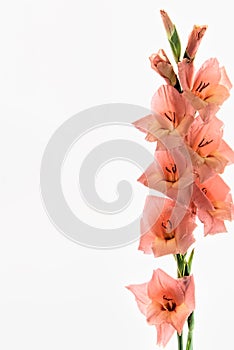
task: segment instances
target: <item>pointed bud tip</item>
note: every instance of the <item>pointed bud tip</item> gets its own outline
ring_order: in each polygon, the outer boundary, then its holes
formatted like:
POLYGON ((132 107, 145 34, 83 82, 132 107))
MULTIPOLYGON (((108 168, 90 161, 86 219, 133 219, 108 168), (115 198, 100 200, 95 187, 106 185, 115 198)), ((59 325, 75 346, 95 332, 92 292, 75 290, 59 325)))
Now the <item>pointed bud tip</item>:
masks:
POLYGON ((166 11, 162 10, 160 10, 160 12, 163 22, 166 32, 169 38, 172 34, 173 34, 175 26, 174 25, 171 20, 166 11))
POLYGON ((202 39, 202 38, 204 35, 208 27, 207 25, 196 25, 195 24, 194 29, 197 33, 197 36, 199 40, 202 39))

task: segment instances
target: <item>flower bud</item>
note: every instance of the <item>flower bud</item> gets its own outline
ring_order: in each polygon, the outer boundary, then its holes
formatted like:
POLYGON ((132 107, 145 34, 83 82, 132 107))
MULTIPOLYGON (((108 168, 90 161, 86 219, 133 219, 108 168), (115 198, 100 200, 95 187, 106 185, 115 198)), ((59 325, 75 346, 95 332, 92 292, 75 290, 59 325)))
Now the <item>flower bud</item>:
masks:
POLYGON ((203 37, 206 31, 207 27, 206 25, 201 26, 197 26, 195 25, 189 37, 187 46, 185 51, 184 58, 186 58, 190 60, 191 62, 195 57, 196 53, 200 44, 201 40, 203 37))
POLYGON ((161 76, 165 79, 167 83, 173 86, 175 86, 177 82, 177 77, 174 71, 173 67, 166 54, 164 50, 160 49, 157 54, 152 54, 149 59, 150 59, 152 69, 153 69, 161 76))
POLYGON ((167 13, 163 10, 160 11, 163 22, 168 38, 170 38, 173 34, 175 26, 172 22, 167 13))
POLYGON ((175 26, 172 22, 167 13, 163 10, 160 11, 160 12, 167 35, 176 63, 178 63, 180 59, 181 49, 181 45, 179 37, 175 26))

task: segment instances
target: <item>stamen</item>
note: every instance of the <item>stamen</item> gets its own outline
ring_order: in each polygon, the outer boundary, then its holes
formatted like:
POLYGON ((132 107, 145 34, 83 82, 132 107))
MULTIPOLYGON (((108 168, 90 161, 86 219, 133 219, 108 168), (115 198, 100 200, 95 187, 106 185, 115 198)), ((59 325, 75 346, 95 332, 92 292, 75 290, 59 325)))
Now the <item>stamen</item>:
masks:
POLYGON ((169 230, 173 229, 172 228, 172 223, 168 218, 167 223, 167 224, 166 226, 164 222, 161 223, 162 227, 166 230, 168 230, 168 224, 169 226, 169 230))
POLYGON ((202 80, 196 90, 197 91, 199 91, 200 87, 201 87, 203 83, 202 80))
POLYGON ((172 228, 172 223, 168 218, 167 222, 169 225, 171 231, 172 228))
POLYGON ((203 187, 202 190, 204 194, 207 194, 207 188, 203 187))
POLYGON ((200 92, 204 89, 209 86, 209 83, 205 84, 205 82, 201 88, 200 88, 199 92, 200 92))
POLYGON ((168 113, 164 113, 164 114, 168 120, 169 120, 173 123, 175 124, 176 119, 175 116, 176 118, 176 113, 175 112, 168 112, 168 113), (173 116, 173 120, 169 115, 169 113, 172 114, 173 116))
POLYGON ((176 307, 176 303, 174 302, 169 302, 165 305, 167 310, 171 312, 172 311, 174 311, 176 307))
POLYGON ((166 231, 167 227, 162 221, 162 224, 161 224, 164 229, 165 229, 166 231))
POLYGON ((176 308, 176 303, 172 300, 174 299, 168 299, 164 296, 163 295, 163 299, 167 300, 168 302, 162 305, 162 309, 163 311, 167 311, 171 312, 175 310, 176 308))
POLYGON ((196 92, 202 92, 202 90, 203 90, 210 85, 209 81, 208 83, 205 83, 201 81, 196 90, 196 92))
POLYGON ((167 113, 164 113, 164 114, 172 123, 172 120, 167 113))
POLYGON ((175 112, 173 112, 173 122, 175 125, 175 112))
POLYGON ((165 167, 165 170, 170 174, 165 173, 166 180, 173 183, 177 181, 178 179, 177 172, 177 168, 176 164, 170 163, 169 165, 165 167))
POLYGON ((212 141, 213 143, 213 139, 209 141, 206 141, 205 143, 205 138, 201 139, 203 140, 198 144, 198 148, 199 146, 200 148, 205 146, 211 143, 212 141))
POLYGON ((174 172, 173 173, 175 174, 177 170, 176 164, 173 164, 171 168, 171 170, 167 167, 164 168, 170 173, 174 172))
POLYGON ((164 168, 170 173, 172 173, 172 171, 167 167, 164 168))
POLYGON ((163 238, 167 241, 172 240, 170 239, 174 239, 175 235, 175 233, 173 229, 172 231, 173 227, 172 222, 168 219, 165 225, 165 222, 162 222, 161 225, 165 231, 164 233, 163 231, 163 238))
POLYGON ((175 173, 176 173, 177 168, 175 163, 172 167, 172 172, 175 173))

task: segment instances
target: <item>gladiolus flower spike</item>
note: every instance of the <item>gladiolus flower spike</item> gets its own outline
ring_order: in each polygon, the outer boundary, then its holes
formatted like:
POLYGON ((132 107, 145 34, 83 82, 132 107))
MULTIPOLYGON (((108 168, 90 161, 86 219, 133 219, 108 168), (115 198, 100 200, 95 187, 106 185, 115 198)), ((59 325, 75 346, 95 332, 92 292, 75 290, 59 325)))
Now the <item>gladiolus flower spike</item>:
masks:
POLYGON ((161 196, 151 195, 147 196, 141 219, 140 229, 141 233, 138 249, 145 254, 151 254, 154 259, 167 255, 173 255, 177 268, 177 279, 173 278, 160 269, 155 270, 150 281, 142 284, 134 284, 127 287, 134 295, 138 306, 149 324, 155 326, 157 334, 157 345, 165 347, 173 335, 177 332, 178 344, 178 350, 182 350, 184 343, 184 326, 187 321, 187 335, 186 350, 193 350, 193 340, 195 296, 194 278, 192 274, 192 264, 194 256, 196 242, 194 232, 197 228, 196 219, 200 220, 204 228, 204 236, 218 234, 227 231, 225 224, 226 220, 232 221, 234 216, 234 206, 229 186, 223 180, 221 176, 227 166, 234 163, 234 153, 230 146, 223 139, 224 122, 219 119, 217 115, 222 104, 229 96, 232 85, 224 67, 220 67, 217 58, 209 58, 195 74, 194 60, 203 37, 207 29, 206 25, 194 25, 193 29, 189 36, 187 45, 181 62, 181 45, 177 29, 166 12, 160 10, 162 19, 177 67, 178 77, 163 48, 150 56, 151 67, 166 81, 153 95, 151 106, 151 114, 133 122, 134 126, 146 135, 146 140, 155 144, 154 162, 150 164, 137 181, 154 190, 161 192, 161 196))

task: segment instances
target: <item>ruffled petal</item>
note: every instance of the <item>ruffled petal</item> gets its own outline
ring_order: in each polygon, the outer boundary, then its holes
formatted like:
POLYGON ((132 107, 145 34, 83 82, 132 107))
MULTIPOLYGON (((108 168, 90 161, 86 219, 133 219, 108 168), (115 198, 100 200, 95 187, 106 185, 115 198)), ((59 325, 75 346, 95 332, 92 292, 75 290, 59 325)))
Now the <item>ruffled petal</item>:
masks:
POLYGON ((234 164, 234 152, 230 146, 223 140, 222 140, 218 149, 219 153, 223 155, 228 162, 228 165, 232 164, 233 162, 234 164))
POLYGON ((198 71, 196 75, 193 87, 193 91, 197 90, 200 84, 200 82, 209 83, 209 85, 215 85, 219 83, 221 79, 221 73, 218 60, 215 58, 210 58, 203 63, 201 67, 198 71))

